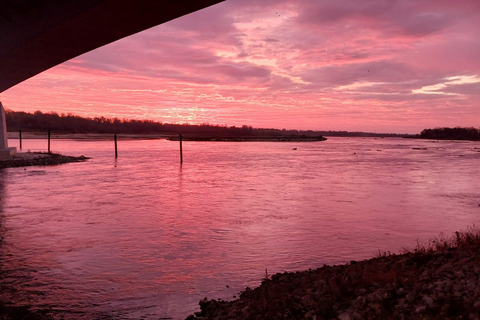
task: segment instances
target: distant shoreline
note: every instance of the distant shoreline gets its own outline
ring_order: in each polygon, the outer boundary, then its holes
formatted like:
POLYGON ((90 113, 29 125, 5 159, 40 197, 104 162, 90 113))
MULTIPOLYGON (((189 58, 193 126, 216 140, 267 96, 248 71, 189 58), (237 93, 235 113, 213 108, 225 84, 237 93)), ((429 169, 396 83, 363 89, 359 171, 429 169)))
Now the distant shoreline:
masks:
POLYGON ((196 136, 211 137, 280 137, 303 136, 310 138, 322 136, 353 137, 402 137, 408 134, 339 131, 283 129, 267 128, 257 128, 247 125, 238 126, 216 125, 206 123, 200 124, 181 124, 157 122, 150 120, 137 120, 99 117, 91 118, 85 118, 71 114, 43 113, 39 111, 32 113, 21 112, 6 110, 6 121, 8 125, 8 130, 13 133, 21 130, 25 132, 39 132, 45 134, 49 130, 53 133, 67 134, 78 133, 123 134, 140 134, 148 136, 157 135, 161 138, 180 134, 196 136))
MULTIPOLYGON (((305 142, 324 141, 328 139, 321 136, 304 137, 306 136, 240 136, 232 137, 212 136, 190 135, 187 134, 182 136, 182 141, 198 141, 227 142, 305 142)), ((114 134, 106 133, 86 133, 82 134, 76 133, 51 133, 51 139, 66 139, 87 141, 104 140, 114 140, 114 134)), ((119 140, 142 140, 165 139, 171 141, 179 141, 179 135, 154 133, 148 134, 143 133, 139 134, 120 134, 122 133, 116 135, 119 140)), ((22 132, 22 139, 47 139, 48 137, 45 132, 22 132)), ((19 139, 19 132, 8 132, 8 139, 19 139)))
MULTIPOLYGON (((308 142, 325 141, 328 139, 322 136, 318 137, 287 136, 269 137, 256 136, 248 137, 205 137, 197 136, 191 137, 187 136, 183 136, 182 139, 184 141, 197 141, 226 142, 308 142)), ((179 141, 179 136, 175 136, 167 139, 167 140, 172 141, 179 141)))

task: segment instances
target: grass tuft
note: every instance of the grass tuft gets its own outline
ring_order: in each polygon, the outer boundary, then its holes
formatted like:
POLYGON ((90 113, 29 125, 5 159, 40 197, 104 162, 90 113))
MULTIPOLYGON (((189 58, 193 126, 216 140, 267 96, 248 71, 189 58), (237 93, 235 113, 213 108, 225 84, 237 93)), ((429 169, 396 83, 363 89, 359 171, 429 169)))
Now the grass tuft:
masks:
MULTIPOLYGON (((426 242, 420 242, 417 238, 415 248, 411 249, 405 248, 402 251, 403 254, 430 254, 436 252, 444 252, 455 248, 476 247, 480 247, 480 228, 474 224, 465 230, 463 230, 454 232, 451 236, 447 237, 442 233, 426 242)), ((381 258, 387 257, 393 255, 390 251, 384 251, 378 250, 376 257, 381 258)))
POLYGON ((417 253, 421 254, 437 252, 443 252, 455 248, 476 247, 480 247, 480 228, 475 225, 472 225, 465 230, 457 231, 453 233, 450 237, 446 237, 442 232, 438 237, 431 238, 428 242, 423 243, 417 240, 417 245, 413 250, 405 249, 405 253, 417 253))

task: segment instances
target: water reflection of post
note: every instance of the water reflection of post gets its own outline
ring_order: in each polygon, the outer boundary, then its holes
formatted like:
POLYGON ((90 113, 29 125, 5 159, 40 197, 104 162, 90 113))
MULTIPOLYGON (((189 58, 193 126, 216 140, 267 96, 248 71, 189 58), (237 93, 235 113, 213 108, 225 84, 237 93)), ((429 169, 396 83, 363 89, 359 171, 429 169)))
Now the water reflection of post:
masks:
POLYGON ((178 174, 179 179, 179 183, 180 189, 181 189, 183 182, 183 167, 181 166, 179 166, 179 176, 178 174))

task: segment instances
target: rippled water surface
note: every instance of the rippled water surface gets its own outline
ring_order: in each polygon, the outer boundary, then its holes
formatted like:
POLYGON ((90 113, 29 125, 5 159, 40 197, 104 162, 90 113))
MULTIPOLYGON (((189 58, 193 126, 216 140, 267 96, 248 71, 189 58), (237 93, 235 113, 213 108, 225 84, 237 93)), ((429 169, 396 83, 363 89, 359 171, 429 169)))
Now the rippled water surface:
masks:
MULTIPOLYGON (((59 318, 80 319, 110 318, 117 319, 182 319, 196 311, 201 297, 230 299, 247 286, 257 286, 268 268, 268 273, 298 270, 372 257, 379 250, 399 251, 404 247, 414 247, 416 239, 425 240, 442 232, 449 233, 480 222, 480 169, 480 142, 441 142, 400 139, 331 138, 325 142, 304 143, 220 142, 184 142, 184 164, 179 164, 178 143, 161 140, 119 141, 119 159, 114 161, 113 141, 86 141, 52 140, 52 150, 67 154, 93 157, 87 162, 45 167, 12 168, 0 171, 0 249, 2 297, 11 303, 44 310, 59 318)), ((24 140, 23 149, 39 150, 46 147, 46 141, 24 140)))

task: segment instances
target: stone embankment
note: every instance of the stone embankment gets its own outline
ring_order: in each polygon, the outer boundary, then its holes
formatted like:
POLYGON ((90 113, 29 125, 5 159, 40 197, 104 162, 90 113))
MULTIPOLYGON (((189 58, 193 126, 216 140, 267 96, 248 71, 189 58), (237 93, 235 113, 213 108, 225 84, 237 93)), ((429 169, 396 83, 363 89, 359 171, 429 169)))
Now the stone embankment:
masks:
MULTIPOLYGON (((445 241, 442 249, 423 248, 399 255, 384 254, 379 257, 359 262, 353 261, 345 265, 324 266, 319 269, 292 273, 276 274, 262 282, 261 286, 253 290, 248 288, 234 301, 205 300, 200 301, 201 311, 188 317, 187 320, 200 319, 296 319, 331 319, 350 320, 373 319, 480 319, 480 247, 477 233, 475 241, 463 242, 461 247, 447 247, 445 241)), ((465 236, 457 232, 458 239, 465 236)))
POLYGON ((76 157, 70 156, 66 156, 54 153, 46 153, 29 152, 25 153, 19 153, 9 157, 8 159, 0 159, 0 169, 6 168, 19 167, 31 166, 44 165, 56 165, 65 163, 76 162, 82 162, 87 160, 90 158, 83 156, 76 157))

